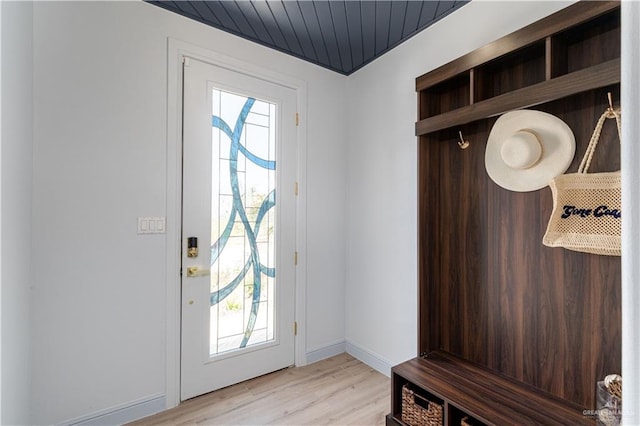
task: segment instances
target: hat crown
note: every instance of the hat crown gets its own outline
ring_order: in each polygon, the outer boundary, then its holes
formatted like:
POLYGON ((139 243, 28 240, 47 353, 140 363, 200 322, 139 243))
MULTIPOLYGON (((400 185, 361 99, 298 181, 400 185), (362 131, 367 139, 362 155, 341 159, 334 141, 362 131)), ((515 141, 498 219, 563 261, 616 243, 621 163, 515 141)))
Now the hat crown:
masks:
POLYGON ((504 140, 500 151, 502 159, 507 166, 513 169, 520 170, 528 169, 538 162, 542 154, 542 147, 540 142, 535 134, 528 130, 519 130, 504 140))
POLYGON ((575 138, 569 126, 559 118, 545 112, 533 110, 518 110, 505 113, 496 120, 489 134, 485 151, 485 164, 487 173, 494 182, 505 189, 520 192, 534 191, 546 187, 551 179, 565 172, 572 162, 575 151, 575 138))

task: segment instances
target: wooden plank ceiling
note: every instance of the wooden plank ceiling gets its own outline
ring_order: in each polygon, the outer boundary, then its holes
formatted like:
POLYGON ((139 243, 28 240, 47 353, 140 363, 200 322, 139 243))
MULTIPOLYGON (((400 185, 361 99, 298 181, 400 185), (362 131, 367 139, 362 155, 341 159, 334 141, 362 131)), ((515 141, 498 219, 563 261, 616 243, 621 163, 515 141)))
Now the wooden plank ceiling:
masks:
POLYGON ((150 3, 211 26, 346 75, 350 74, 468 2, 470 0, 454 1, 410 1, 394 0, 385 1, 327 0, 320 1, 300 0, 260 0, 184 1, 146 0, 150 3))

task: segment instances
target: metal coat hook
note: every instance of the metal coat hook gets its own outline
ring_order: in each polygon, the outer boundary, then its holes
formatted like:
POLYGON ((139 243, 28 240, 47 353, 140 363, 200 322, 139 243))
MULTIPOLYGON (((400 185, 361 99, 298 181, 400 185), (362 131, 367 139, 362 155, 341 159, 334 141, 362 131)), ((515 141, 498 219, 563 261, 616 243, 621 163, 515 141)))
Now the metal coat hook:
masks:
POLYGON ((612 98, 612 96, 611 92, 608 92, 607 94, 609 105, 609 110, 613 112, 614 110, 612 98))
POLYGON ((459 136, 460 140, 457 142, 460 148, 464 150, 464 149, 468 148, 470 144, 469 141, 468 141, 464 139, 461 131, 459 131, 459 136))

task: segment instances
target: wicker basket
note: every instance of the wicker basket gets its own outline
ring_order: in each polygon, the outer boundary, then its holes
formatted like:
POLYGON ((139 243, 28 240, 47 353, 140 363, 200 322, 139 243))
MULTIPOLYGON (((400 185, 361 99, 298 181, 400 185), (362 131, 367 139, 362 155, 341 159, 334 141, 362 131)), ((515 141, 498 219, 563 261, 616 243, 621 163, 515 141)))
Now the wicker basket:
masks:
POLYGON ((402 389, 402 421, 410 426, 439 426, 443 425, 443 409, 442 405, 433 402, 415 393, 406 385, 402 389), (416 399, 420 401, 416 403, 416 399))

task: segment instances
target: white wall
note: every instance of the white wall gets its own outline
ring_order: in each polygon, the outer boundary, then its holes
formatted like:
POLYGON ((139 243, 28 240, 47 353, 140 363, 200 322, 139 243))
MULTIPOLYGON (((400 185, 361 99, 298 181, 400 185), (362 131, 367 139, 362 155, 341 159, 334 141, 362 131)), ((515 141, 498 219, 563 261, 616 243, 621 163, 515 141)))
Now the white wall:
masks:
POLYGON ((30 283, 33 264, 31 256, 31 221, 33 120, 32 87, 32 7, 31 3, 11 2, 0 2, 1 16, 1 57, 2 67, 1 90, 2 113, 1 150, 1 223, 2 243, 1 258, 1 319, 2 379, 1 384, 2 406, 1 424, 29 424, 30 348, 30 283))
POLYGON ((357 354, 367 351, 366 358, 381 371, 389 373, 389 367, 417 355, 417 156, 414 126, 417 115, 415 85, 416 77, 558 10, 570 3, 556 2, 501 2, 473 1, 355 73, 349 77, 349 95, 348 232, 348 265, 346 285, 346 333, 347 347, 354 347, 357 354))
POLYGON ((307 269, 306 346, 309 352, 344 339, 344 304, 345 248, 341 238, 345 231, 346 111, 343 100, 347 78, 202 25, 143 2, 43 2, 34 4, 34 140, 33 267, 34 271, 33 324, 33 421, 42 424, 84 419, 110 409, 126 408, 130 402, 154 400, 165 393, 166 360, 165 235, 136 236, 136 217, 166 215, 167 141, 167 37, 177 39, 308 82, 307 129, 307 269))
POLYGON ((637 142, 640 131, 640 121, 636 119, 640 114, 640 83, 638 79, 640 72, 640 53, 637 48, 640 43, 640 2, 622 2, 622 80, 621 84, 622 124, 621 168, 622 172, 622 201, 625 211, 623 218, 622 263, 622 373, 625 383, 623 402, 623 425, 640 425, 640 326, 640 315, 638 308, 640 304, 640 266, 640 211, 640 147, 637 142))
MULTIPOLYGON (((28 143, 12 145, 11 163, 23 164, 17 180, 6 181, 7 153, 3 127, 2 164, 2 317, 12 312, 25 317, 28 313, 27 277, 17 274, 26 266, 33 269, 32 336, 32 423, 54 423, 80 419, 160 396, 165 392, 165 237, 135 235, 135 217, 166 214, 166 122, 167 37, 174 38, 308 82, 307 241, 307 352, 322 353, 323 347, 339 347, 346 335, 348 350, 383 370, 416 354, 416 173, 414 123, 416 115, 415 77, 561 8, 562 4, 551 2, 474 2, 347 78, 206 27, 144 3, 35 3, 34 8, 34 107, 22 104, 18 135, 28 143), (34 113, 33 254, 28 265, 10 253, 15 284, 5 290, 6 247, 23 241, 8 240, 6 223, 27 234, 30 207, 23 197, 31 171, 26 150, 31 149, 29 128, 23 124, 34 113), (7 199, 21 216, 11 221, 5 220, 7 199), (431 43, 448 39, 445 49, 431 43), (4 299, 12 288, 16 294, 4 299)), ((15 403, 6 395, 5 382, 19 392, 28 386, 29 366, 25 358, 16 359, 20 350, 27 348, 28 318, 7 333, 3 327, 2 420, 15 408, 16 423, 27 423, 27 398, 19 395, 15 403), (4 342, 11 335, 17 345, 7 349, 4 342), (18 371, 7 377, 6 363, 18 371)), ((15 46, 30 46, 31 22, 22 15, 13 28, 22 39, 15 46)), ((5 79, 5 25, 7 6, 2 2, 2 75, 5 79)), ((32 65, 25 61, 16 84, 29 91, 28 75, 32 65)), ((2 126, 6 123, 6 98, 3 84, 2 126)))

